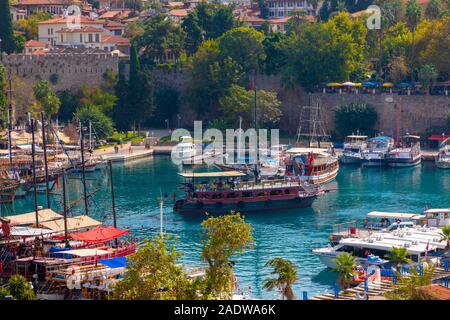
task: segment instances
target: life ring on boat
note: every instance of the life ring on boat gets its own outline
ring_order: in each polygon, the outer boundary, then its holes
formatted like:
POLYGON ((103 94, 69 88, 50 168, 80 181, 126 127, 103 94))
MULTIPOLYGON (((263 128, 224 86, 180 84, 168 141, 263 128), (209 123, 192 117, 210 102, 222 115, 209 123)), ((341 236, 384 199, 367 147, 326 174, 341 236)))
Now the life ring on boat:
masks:
POLYGON ((196 204, 196 206, 198 209, 202 209, 204 206, 203 202, 198 201, 196 204))
POLYGON ((239 201, 237 204, 238 207, 243 208, 245 205, 246 204, 242 201, 239 201))

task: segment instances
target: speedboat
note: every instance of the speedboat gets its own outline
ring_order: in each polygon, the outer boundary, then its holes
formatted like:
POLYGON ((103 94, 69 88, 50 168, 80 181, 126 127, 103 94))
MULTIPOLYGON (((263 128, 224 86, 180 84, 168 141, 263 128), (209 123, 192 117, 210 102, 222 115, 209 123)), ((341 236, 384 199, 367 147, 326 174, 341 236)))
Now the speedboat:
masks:
POLYGON ((368 140, 368 145, 367 149, 362 152, 362 165, 365 167, 378 167, 382 166, 386 164, 385 159, 389 151, 393 148, 394 144, 394 139, 390 137, 386 136, 378 136, 368 140))
POLYGON ((350 135, 345 138, 343 154, 339 158, 340 162, 344 164, 360 164, 362 161, 362 156, 363 152, 367 147, 367 136, 363 135, 350 135))

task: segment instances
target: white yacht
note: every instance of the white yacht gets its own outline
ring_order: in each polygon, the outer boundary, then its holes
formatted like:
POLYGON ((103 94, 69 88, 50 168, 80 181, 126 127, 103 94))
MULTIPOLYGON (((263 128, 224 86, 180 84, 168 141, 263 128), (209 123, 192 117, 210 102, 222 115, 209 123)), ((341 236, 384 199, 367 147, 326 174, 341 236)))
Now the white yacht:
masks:
POLYGON ((437 156, 435 158, 435 163, 438 168, 445 169, 450 169, 450 138, 448 138, 441 142, 439 152, 437 156))
POLYGON ((340 162, 344 164, 360 164, 362 161, 362 156, 363 152, 367 147, 367 136, 363 135, 350 135, 345 138, 343 153, 339 158, 340 162))
POLYGON ((183 161, 183 162, 190 163, 192 159, 196 154, 196 149, 195 144, 192 137, 188 136, 182 136, 181 138, 180 136, 180 141, 175 147, 172 152, 172 156, 177 158, 183 161))
POLYGON ((417 229, 414 232, 407 229, 395 231, 391 233, 377 233, 365 238, 344 238, 334 247, 331 246, 312 250, 315 255, 317 255, 323 264, 332 269, 336 269, 336 261, 338 256, 344 252, 350 253, 356 257, 356 262, 361 265, 367 264, 369 258, 372 264, 377 261, 373 257, 378 257, 378 264, 383 264, 389 261, 385 260, 394 247, 397 248, 401 247, 406 248, 410 259, 414 262, 420 262, 429 252, 443 250, 445 246, 439 235, 439 229, 435 228, 431 231, 430 228, 423 228, 424 230, 417 229))
POLYGON ((362 165, 365 167, 378 167, 382 166, 386 164, 385 159, 389 151, 393 148, 394 144, 394 139, 390 137, 386 136, 378 136, 368 140, 368 144, 367 149, 362 152, 362 165))
POLYGON ((388 154, 386 158, 387 163, 389 166, 398 168, 415 166, 421 164, 420 141, 420 137, 418 136, 406 134, 402 139, 398 146, 391 150, 388 154))

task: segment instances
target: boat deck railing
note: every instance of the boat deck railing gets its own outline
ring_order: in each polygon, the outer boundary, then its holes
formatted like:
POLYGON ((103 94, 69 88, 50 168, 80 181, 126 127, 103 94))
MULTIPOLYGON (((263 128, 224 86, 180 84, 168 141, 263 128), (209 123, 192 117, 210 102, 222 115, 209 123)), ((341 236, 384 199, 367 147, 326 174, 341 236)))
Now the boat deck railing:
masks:
POLYGON ((265 181, 256 183, 254 182, 236 183, 236 182, 232 185, 227 183, 223 183, 221 187, 217 184, 197 185, 195 188, 195 192, 206 192, 229 191, 240 191, 261 190, 279 188, 283 188, 298 187, 303 186, 303 183, 298 181, 275 180, 271 181, 265 181))

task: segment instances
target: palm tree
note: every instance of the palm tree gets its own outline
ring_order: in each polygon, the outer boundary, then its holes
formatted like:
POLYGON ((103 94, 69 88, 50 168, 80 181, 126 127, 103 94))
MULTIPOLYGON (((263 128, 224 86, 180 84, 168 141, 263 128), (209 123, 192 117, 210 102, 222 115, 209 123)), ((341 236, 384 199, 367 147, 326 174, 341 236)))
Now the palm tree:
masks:
POLYGON ((441 241, 446 241, 447 243, 445 248, 445 252, 449 252, 450 250, 450 226, 446 226, 442 228, 441 234, 442 236, 441 241))
POLYGON ((412 33, 411 59, 411 64, 414 69, 415 47, 415 30, 420 21, 422 14, 422 10, 420 6, 417 2, 416 0, 409 0, 406 9, 407 23, 412 33))
POLYGON ((340 273, 340 274, 337 280, 338 282, 345 290, 349 288, 353 278, 357 271, 355 269, 357 265, 355 258, 351 253, 344 252, 339 254, 336 261, 336 271, 340 273))
POLYGON ((286 259, 280 258, 274 258, 267 262, 265 266, 273 268, 272 275, 278 275, 278 278, 269 279, 265 280, 263 288, 270 291, 276 288, 280 291, 281 295, 288 300, 293 300, 295 297, 292 286, 298 279, 296 268, 294 264, 290 261, 286 259))
POLYGON ((406 248, 398 247, 400 248, 393 247, 391 252, 387 255, 387 258, 395 264, 397 272, 399 272, 401 264, 407 263, 411 261, 408 257, 408 253, 406 248))

